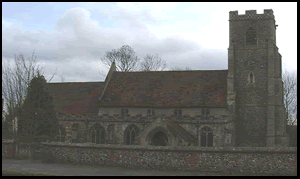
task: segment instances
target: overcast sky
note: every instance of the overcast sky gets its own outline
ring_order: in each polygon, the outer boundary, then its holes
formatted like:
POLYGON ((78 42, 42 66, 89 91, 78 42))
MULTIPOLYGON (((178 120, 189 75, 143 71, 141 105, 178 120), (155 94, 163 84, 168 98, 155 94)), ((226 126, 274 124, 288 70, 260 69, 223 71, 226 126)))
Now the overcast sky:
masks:
POLYGON ((282 56, 283 70, 297 71, 297 3, 291 3, 212 3, 164 3, 158 2, 144 3, 130 3, 126 2, 118 3, 109 2, 77 3, 52 2, 16 3, 2 3, 2 59, 12 59, 14 55, 22 53, 27 57, 31 56, 34 50, 39 62, 44 66, 47 79, 57 70, 57 74, 51 82, 61 82, 61 75, 68 82, 103 81, 105 77, 99 74, 100 70, 107 74, 108 69, 99 61, 106 51, 119 48, 123 45, 130 45, 141 59, 147 54, 157 54, 163 59, 167 61, 168 68, 175 67, 189 67, 194 70, 216 70, 227 69, 227 49, 229 45, 229 11, 239 10, 239 14, 245 14, 245 10, 257 10, 257 13, 262 14, 264 9, 273 9, 277 26, 277 45, 282 56))

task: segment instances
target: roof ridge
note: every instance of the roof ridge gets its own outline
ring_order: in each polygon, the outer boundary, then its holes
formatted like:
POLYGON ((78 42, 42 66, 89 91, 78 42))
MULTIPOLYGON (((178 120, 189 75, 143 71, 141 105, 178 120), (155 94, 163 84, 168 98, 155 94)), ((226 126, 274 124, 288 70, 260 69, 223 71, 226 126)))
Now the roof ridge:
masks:
POLYGON ((157 72, 155 73, 160 72, 192 72, 207 71, 228 71, 228 69, 223 69, 225 70, 174 70, 158 71, 126 71, 128 72, 120 71, 116 71, 114 72, 121 73, 150 73, 157 72))
POLYGON ((87 83, 104 83, 104 81, 98 81, 100 82, 94 81, 90 81, 92 82, 57 82, 51 83, 51 82, 47 84, 69 84, 76 83, 80 84, 87 83))

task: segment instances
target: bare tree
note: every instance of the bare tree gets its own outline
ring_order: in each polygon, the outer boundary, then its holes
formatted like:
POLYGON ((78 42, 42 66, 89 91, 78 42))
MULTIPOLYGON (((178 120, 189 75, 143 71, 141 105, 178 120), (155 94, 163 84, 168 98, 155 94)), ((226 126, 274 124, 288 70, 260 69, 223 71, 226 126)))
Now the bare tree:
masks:
POLYGON ((138 63, 140 60, 136 55, 133 49, 129 45, 125 45, 118 49, 114 49, 111 51, 107 51, 105 52, 105 56, 101 58, 102 63, 107 66, 110 67, 113 61, 114 63, 115 61, 117 71, 125 71, 123 72, 133 71, 137 69, 138 65, 138 63))
POLYGON ((284 89, 284 104, 286 109, 286 113, 288 121, 288 125, 295 125, 297 122, 297 76, 295 73, 289 72, 286 70, 285 72, 284 70, 282 77, 284 89))
POLYGON ((187 67, 184 69, 180 67, 173 67, 169 70, 172 71, 182 71, 187 70, 185 71, 192 70, 190 67, 187 67))
MULTIPOLYGON (((10 126, 9 128, 16 131, 17 125, 17 118, 18 112, 21 108, 24 102, 24 100, 27 94, 27 89, 31 80, 38 74, 43 74, 44 72, 42 68, 38 64, 33 52, 31 58, 25 59, 22 54, 18 55, 14 55, 14 60, 7 59, 2 61, 2 97, 4 99, 6 114, 4 119, 8 122, 10 126)), ((52 79, 55 74, 54 72, 49 81, 52 79)), ((12 134, 15 139, 16 135, 14 132, 12 134)))
POLYGON ((143 71, 161 71, 165 69, 167 65, 165 60, 162 60, 156 53, 156 57, 155 55, 151 55, 147 54, 144 58, 145 59, 141 62, 140 66, 140 70, 143 71))

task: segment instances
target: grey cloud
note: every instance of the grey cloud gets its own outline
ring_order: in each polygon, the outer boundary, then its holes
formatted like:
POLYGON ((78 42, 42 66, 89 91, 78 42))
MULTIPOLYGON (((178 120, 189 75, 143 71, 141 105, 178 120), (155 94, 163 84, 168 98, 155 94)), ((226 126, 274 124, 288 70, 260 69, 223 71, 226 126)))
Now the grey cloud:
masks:
POLYGON ((99 73, 103 71, 105 75, 107 73, 107 69, 103 66, 93 62, 92 60, 88 60, 87 58, 77 58, 75 59, 71 58, 73 59, 68 59, 64 61, 55 61, 47 62, 46 66, 45 67, 45 76, 46 76, 48 80, 53 74, 56 70, 56 73, 54 77, 51 82, 61 82, 61 76, 63 76, 65 80, 65 82, 75 82, 96 81, 102 81, 106 78, 104 76, 99 73))
POLYGON ((13 37, 13 42, 16 43, 24 41, 27 41, 31 43, 32 44, 36 44, 40 41, 39 36, 38 34, 32 34, 29 36, 25 34, 18 34, 14 36, 13 37))
POLYGON ((132 28, 136 28, 142 30, 146 30, 147 32, 147 27, 144 25, 145 23, 158 25, 162 23, 163 21, 152 16, 149 9, 141 9, 141 11, 135 12, 129 12, 128 10, 120 8, 113 10, 106 10, 102 12, 102 16, 113 18, 120 20, 120 21, 123 20, 123 23, 127 24, 128 27, 132 29, 132 28))
MULTIPOLYGON (((61 17, 57 23, 56 30, 45 32, 22 32, 20 28, 11 29, 5 27, 2 31, 2 56, 11 58, 15 54, 22 53, 29 58, 34 50, 38 60, 45 63, 46 69, 50 75, 56 68, 62 68, 66 81, 97 81, 105 78, 99 74, 99 71, 107 72, 107 68, 100 66, 95 68, 95 62, 99 62, 102 55, 107 51, 112 49, 119 48, 123 45, 128 45, 132 46, 140 58, 148 54, 157 54, 167 61, 168 67, 179 66, 183 67, 188 66, 193 69, 222 68, 223 64, 227 63, 227 54, 222 51, 220 55, 215 51, 205 52, 198 43, 175 36, 168 37, 164 39, 157 39, 155 35, 149 32, 143 21, 126 11, 119 11, 123 18, 124 22, 128 21, 133 24, 134 28, 107 29, 100 26, 97 22, 92 20, 88 11, 82 8, 73 8, 68 11, 61 17)), ((145 21, 155 20, 148 11, 140 11, 145 21)), ((55 77, 53 81, 60 81, 60 77, 55 77)))
POLYGON ((142 52, 144 54, 151 53, 149 54, 168 55, 173 55, 177 56, 183 53, 190 52, 201 49, 201 46, 199 45, 195 42, 190 40, 186 40, 182 38, 174 36, 170 37, 168 37, 164 39, 140 39, 133 42, 132 45, 138 52, 142 52), (141 43, 141 42, 145 42, 146 43, 141 43))
POLYGON ((168 64, 168 68, 175 67, 181 67, 186 68, 184 67, 189 67, 194 70, 216 70, 227 69, 227 51, 225 50, 218 50, 214 49, 210 50, 198 49, 199 50, 189 51, 184 53, 184 52, 180 54, 169 54, 163 55, 163 59, 167 60, 168 64))

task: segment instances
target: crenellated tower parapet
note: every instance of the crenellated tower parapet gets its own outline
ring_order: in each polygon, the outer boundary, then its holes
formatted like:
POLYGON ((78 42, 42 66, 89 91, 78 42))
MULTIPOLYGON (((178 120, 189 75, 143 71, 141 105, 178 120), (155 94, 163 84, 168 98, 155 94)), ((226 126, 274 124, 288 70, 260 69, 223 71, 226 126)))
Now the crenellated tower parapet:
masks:
POLYGON ((275 18, 273 12, 273 10, 271 9, 265 9, 263 14, 257 14, 256 10, 246 10, 246 14, 240 15, 239 16, 238 11, 230 11, 229 16, 230 14, 229 18, 229 22, 231 20, 256 20, 269 19, 273 19, 275 18))

